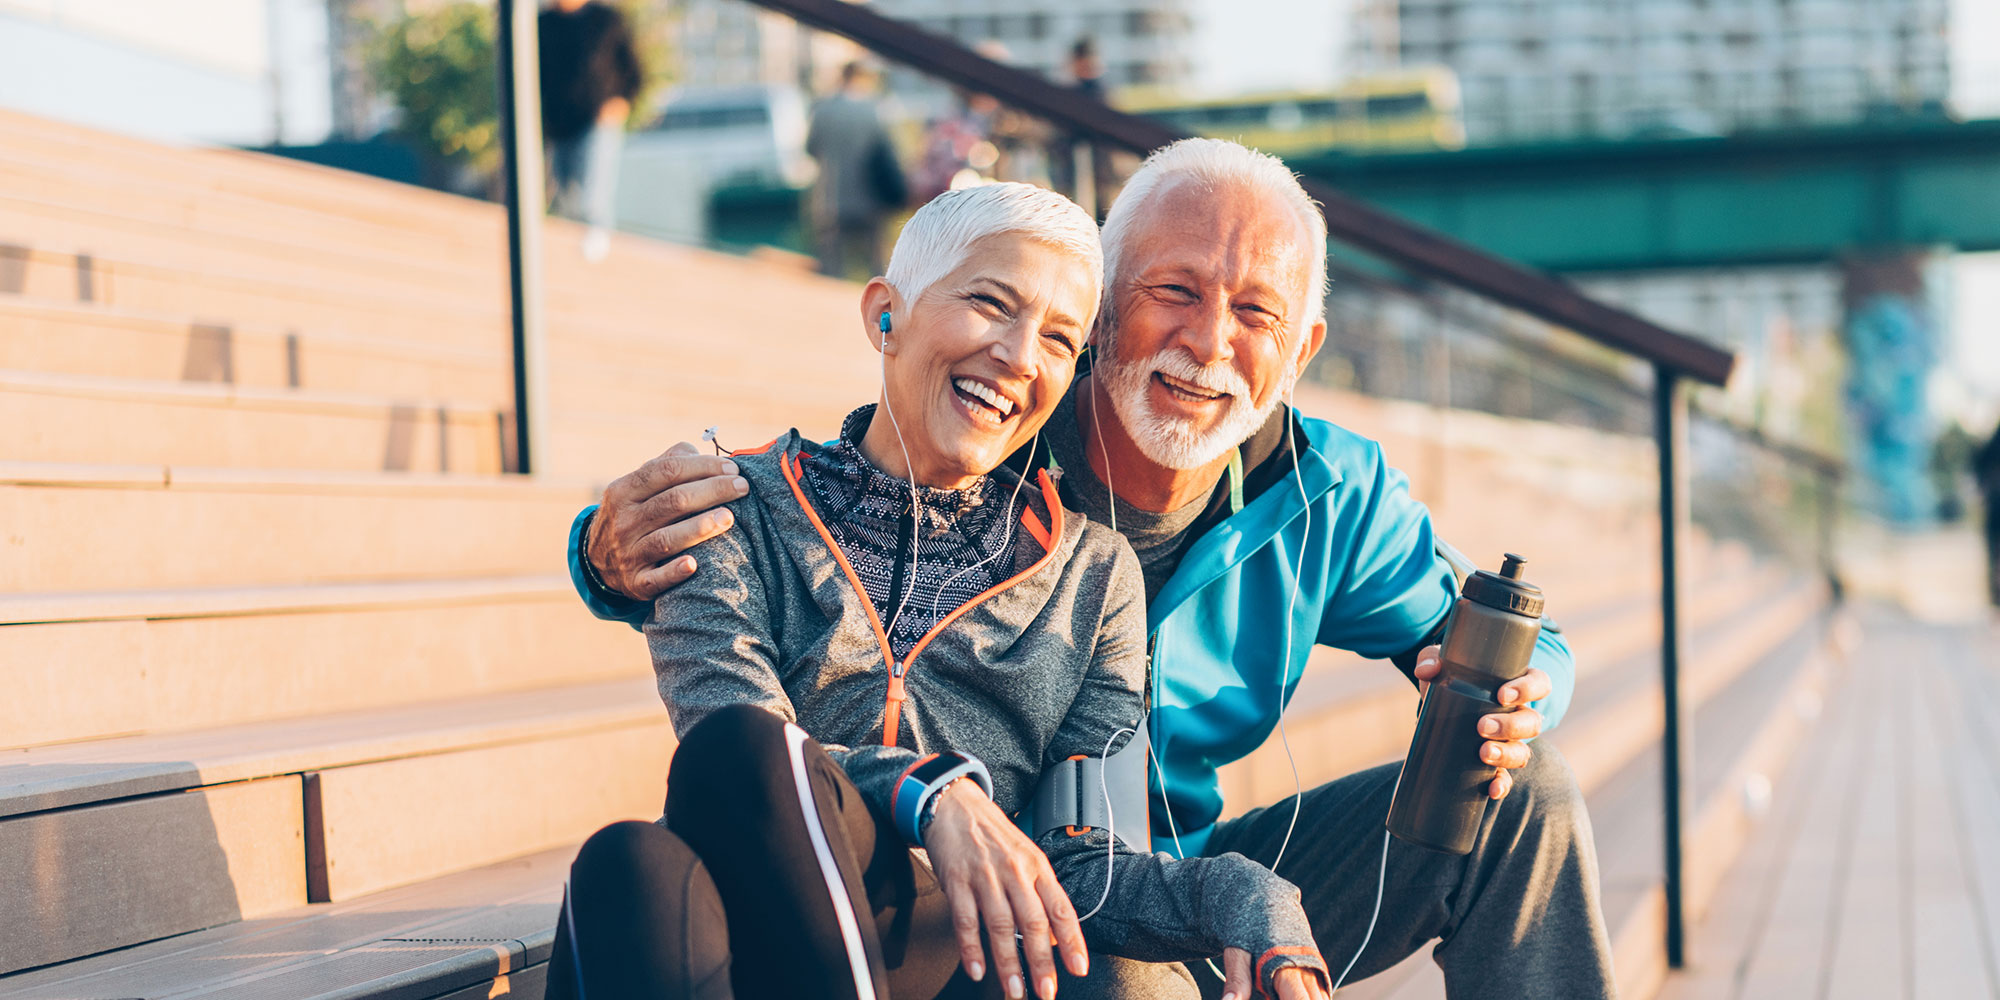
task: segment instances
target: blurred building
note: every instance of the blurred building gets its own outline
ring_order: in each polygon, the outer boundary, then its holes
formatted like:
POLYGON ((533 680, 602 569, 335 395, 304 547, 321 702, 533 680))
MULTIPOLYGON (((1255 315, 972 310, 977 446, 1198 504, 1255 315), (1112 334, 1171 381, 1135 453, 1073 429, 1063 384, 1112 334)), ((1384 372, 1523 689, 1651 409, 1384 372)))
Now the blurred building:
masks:
POLYGON ((172 4, 127 0, 0 0, 0 106, 112 131, 171 141, 249 145, 316 141, 327 133, 330 116, 326 60, 328 20, 324 0, 179 0, 172 4))
POLYGON ((1478 144, 1599 136, 1722 134, 1747 128, 1844 123, 1880 116, 1943 113, 1949 89, 1948 0, 1357 0, 1350 44, 1357 69, 1437 64, 1455 70, 1462 84, 1468 140, 1478 144))
POLYGON ((1188 0, 875 0, 873 6, 884 14, 970 45, 996 41, 1006 48, 1013 65, 1057 78, 1065 75, 1071 45, 1086 35, 1095 41, 1107 86, 1178 84, 1191 74, 1190 40, 1192 23, 1188 0))
MULTIPOLYGON (((1111 89, 1138 85, 1171 87, 1188 83, 1193 73, 1191 0, 874 0, 873 6, 883 14, 972 46, 997 42, 1010 64, 1067 83, 1069 51, 1078 39, 1091 37, 1104 68, 1103 83, 1111 89)), ((891 70, 890 87, 913 115, 922 119, 945 112, 950 106, 948 89, 908 70, 891 70)))
POLYGON ((740 0, 686 0, 673 15, 675 72, 675 87, 695 91, 765 86, 793 86, 814 93, 831 87, 842 64, 864 54, 858 46, 840 37, 811 30, 785 16, 740 0))

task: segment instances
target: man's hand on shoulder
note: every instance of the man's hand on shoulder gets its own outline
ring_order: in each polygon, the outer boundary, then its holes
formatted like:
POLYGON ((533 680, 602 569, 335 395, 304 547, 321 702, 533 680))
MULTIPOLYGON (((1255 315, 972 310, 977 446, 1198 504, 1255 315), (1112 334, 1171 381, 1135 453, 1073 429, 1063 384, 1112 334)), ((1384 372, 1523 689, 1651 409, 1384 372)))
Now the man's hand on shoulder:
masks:
MULTIPOLYGON (((1520 677, 1502 686, 1499 693, 1502 711, 1482 716, 1478 721, 1480 735, 1485 739, 1480 750, 1480 760, 1496 768, 1496 775, 1488 789, 1489 798, 1499 800, 1509 793, 1513 782, 1510 771, 1526 766, 1533 753, 1528 741, 1541 734, 1543 720, 1541 714, 1530 706, 1532 702, 1548 697, 1553 689, 1549 675, 1537 668, 1531 668, 1520 677)), ((1440 673, 1440 646, 1425 647, 1419 654, 1414 673, 1420 684, 1426 685, 1440 673)))
POLYGON ((649 601, 696 572, 695 560, 684 551, 727 530, 733 523, 732 512, 715 508, 747 495, 748 487, 729 458, 702 455, 695 446, 684 441, 609 484, 589 528, 585 555, 600 580, 612 590, 634 600, 649 601))

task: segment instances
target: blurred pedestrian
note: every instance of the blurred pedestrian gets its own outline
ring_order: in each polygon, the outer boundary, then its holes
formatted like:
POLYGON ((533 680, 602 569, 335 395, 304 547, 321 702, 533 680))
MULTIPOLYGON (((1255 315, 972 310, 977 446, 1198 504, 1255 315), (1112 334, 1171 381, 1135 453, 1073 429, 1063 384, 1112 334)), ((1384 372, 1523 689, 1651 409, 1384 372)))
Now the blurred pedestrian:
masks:
POLYGON ((814 107, 805 148, 818 164, 818 175, 811 191, 809 211, 822 273, 835 277, 853 277, 852 268, 858 263, 866 267, 864 278, 882 274, 881 231, 883 219, 909 201, 908 183, 881 118, 877 96, 879 76, 865 64, 856 60, 842 67, 840 90, 814 107))
MULTIPOLYGON (((1048 142, 1047 129, 1031 117, 1006 107, 994 96, 954 87, 955 111, 928 122, 916 172, 916 195, 922 203, 945 191, 1000 181, 1016 181, 1050 187, 1045 151, 1048 142)), ((1013 58, 1004 45, 990 39, 973 46, 976 54, 1005 65, 1013 58)))
POLYGON ((1973 467, 1985 507, 1985 539, 1988 561, 1989 600, 1996 608, 2000 608, 2000 428, 1996 428, 1994 435, 1974 457, 1973 467))
POLYGON ((625 127, 643 83, 643 73, 624 14, 605 0, 557 0, 540 13, 538 20, 542 114, 545 143, 549 151, 551 208, 558 214, 585 222, 590 227, 583 246, 585 257, 596 261, 608 252, 614 220, 617 174, 625 127))
MULTIPOLYGON (((1054 186, 1091 210, 1106 202, 1111 181, 1108 156, 1089 142, 1088 136, 1064 134, 1052 145, 1050 153, 1050 174, 1054 186), (1086 154, 1089 160, 1089 176, 1092 182, 1087 193, 1079 184, 1078 160, 1086 154)), ((1069 69, 1074 89, 1080 96, 1093 101, 1106 102, 1107 94, 1103 80, 1104 67, 1092 38, 1086 35, 1076 41, 1070 50, 1069 69)))

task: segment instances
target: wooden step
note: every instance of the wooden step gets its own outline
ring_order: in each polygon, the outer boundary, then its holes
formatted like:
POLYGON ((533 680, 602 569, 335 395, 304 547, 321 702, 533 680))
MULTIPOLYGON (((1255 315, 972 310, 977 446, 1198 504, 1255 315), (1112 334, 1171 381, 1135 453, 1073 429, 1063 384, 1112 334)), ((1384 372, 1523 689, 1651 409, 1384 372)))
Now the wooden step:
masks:
MULTIPOLYGON (((1342 671, 1300 684, 1287 717, 1287 736, 1305 788, 1399 756, 1407 749, 1418 699, 1410 683, 1386 663, 1363 663, 1367 672, 1342 671)), ((1656 673, 1656 652, 1637 648, 1630 655, 1578 683, 1567 718, 1547 737, 1564 750, 1586 787, 1625 764, 1659 736, 1658 690, 1646 684, 1656 673)), ((1826 598, 1816 582, 1800 581, 1772 606, 1718 610, 1714 618, 1686 622, 1691 642, 1686 668, 1692 705, 1731 681, 1822 610, 1826 598)), ((1290 763, 1276 734, 1251 755, 1221 770, 1225 797, 1232 813, 1279 800, 1295 790, 1290 763)), ((1568 636, 1581 661, 1593 656, 1587 635, 1568 636)))
POLYGON ((274 327, 186 321, 114 308, 0 298, 0 368, 51 373, 161 381, 219 382, 247 387, 284 388, 477 402, 496 410, 512 406, 510 360, 498 350, 478 351, 317 332, 309 334, 274 327))
POLYGON ((568 528, 578 510, 599 497, 594 483, 408 473, 319 473, 161 466, 106 466, 0 462, 0 553, 0 593, 86 591, 115 576, 121 588, 146 589, 377 582, 456 577, 493 577, 563 573, 568 528))
MULTIPOLYGON (((164 225, 242 240, 306 258, 355 277, 393 277, 444 284, 478 278, 493 256, 504 257, 504 221, 500 206, 468 201, 462 225, 425 227, 392 220, 369 221, 345 206, 336 209, 311 203, 293 191, 282 197, 258 197, 209 180, 178 184, 154 170, 125 168, 97 159, 78 160, 72 153, 22 143, 9 146, 9 160, 0 163, 0 187, 13 197, 61 209, 111 214, 142 225, 164 225)), ((290 173, 303 164, 273 158, 263 165, 275 173, 290 173)))
POLYGON ((149 211, 136 204, 104 205, 83 189, 59 198, 35 197, 5 178, 0 178, 0 214, 15 220, 9 228, 25 228, 29 240, 9 234, 8 238, 33 246, 73 247, 82 252, 145 262, 170 262, 182 266, 287 283, 315 283, 330 290, 348 285, 402 298, 430 298, 482 310, 505 306, 505 250, 486 258, 477 269, 446 271, 416 263, 390 262, 368 252, 328 248, 312 239, 310 233, 273 226, 245 232, 246 226, 219 229, 190 224, 182 213, 149 211))
POLYGON ((497 206, 428 189, 282 157, 224 148, 188 145, 127 136, 20 112, 0 111, 0 132, 13 148, 43 147, 57 151, 60 160, 80 159, 124 166, 156 181, 176 177, 203 189, 225 190, 239 195, 302 205, 321 213, 425 229, 445 229, 462 225, 473 216, 498 213, 497 206))
POLYGON ((642 638, 626 625, 594 620, 578 601, 566 575, 470 580, 0 596, 0 691, 0 730, 6 745, 27 745, 221 725, 610 679, 650 676, 650 658, 642 638))
POLYGON ((562 889, 576 847, 566 846, 340 903, 310 905, 37 970, 0 977, 0 998, 7 1000, 73 1000, 80 997, 285 997, 297 1000, 413 1000, 417 998, 540 998, 562 889))
MULTIPOLYGON (((1690 818, 1686 841, 1688 902, 1699 912, 1744 840, 1745 831, 1755 818, 1746 814, 1745 783, 1753 775, 1777 774, 1799 753, 1814 730, 1841 731, 1834 723, 1819 721, 1823 694, 1840 674, 1834 655, 1821 643, 1821 621, 1815 620, 1791 635, 1738 678, 1722 696, 1712 698, 1690 714, 1691 740, 1697 749, 1695 773, 1687 775, 1690 818)), ((1664 899, 1661 886, 1661 837, 1659 764, 1656 745, 1613 776, 1584 786, 1599 856, 1604 910, 1612 939, 1620 996, 1641 1000, 1653 996, 1664 973, 1664 899)), ((1444 981, 1426 947, 1395 967, 1341 991, 1357 1000, 1442 1000, 1444 981)), ((1579 751, 1570 748, 1564 754, 1574 767, 1579 751)), ((1743 996, 1788 995, 1751 990, 1743 996)))
POLYGON ((504 284, 491 287, 477 283, 415 291, 337 277, 226 243, 204 250, 204 243, 171 230, 135 226, 111 216, 79 216, 8 198, 0 189, 0 241, 15 248, 17 280, 0 291, 42 299, 228 322, 379 337, 409 343, 505 350, 509 337, 504 284))
POLYGON ((657 816, 673 741, 667 717, 649 681, 590 685, 156 736, 132 737, 0 753, 0 856, 4 884, 32 889, 33 906, 0 947, 0 972, 33 967, 312 901, 336 901, 575 841, 609 821, 657 816), (62 843, 64 854, 52 859, 37 844, 62 843))
POLYGON ((147 381, 0 370, 0 461, 89 462, 386 471, 421 469, 491 474, 502 471, 501 417, 493 409, 414 399, 400 401, 356 394, 242 387, 213 383, 147 381))

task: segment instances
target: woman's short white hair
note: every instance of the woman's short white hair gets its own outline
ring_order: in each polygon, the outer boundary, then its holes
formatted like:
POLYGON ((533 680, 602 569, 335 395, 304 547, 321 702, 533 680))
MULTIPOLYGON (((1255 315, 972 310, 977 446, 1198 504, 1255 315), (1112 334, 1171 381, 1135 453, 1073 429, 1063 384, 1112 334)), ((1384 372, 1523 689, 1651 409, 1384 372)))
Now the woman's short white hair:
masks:
POLYGON ((1326 222, 1318 204, 1306 192, 1293 172, 1278 158, 1231 141, 1211 138, 1188 138, 1153 151, 1129 179, 1109 211, 1102 232, 1106 269, 1101 318, 1113 318, 1113 294, 1119 282, 1125 246, 1136 218, 1153 195, 1177 181, 1190 180, 1212 188, 1238 183, 1272 196, 1293 209, 1309 230, 1310 273, 1306 325, 1324 319, 1327 290, 1326 222))
POLYGON ((1073 256, 1088 267, 1092 281, 1101 290, 1104 276, 1104 260, 1096 221, 1076 203, 1058 193, 1026 183, 1008 182, 969 187, 942 193, 918 209, 901 230, 883 277, 910 304, 930 287, 963 264, 975 243, 986 237, 1005 233, 1018 234, 1073 256))

